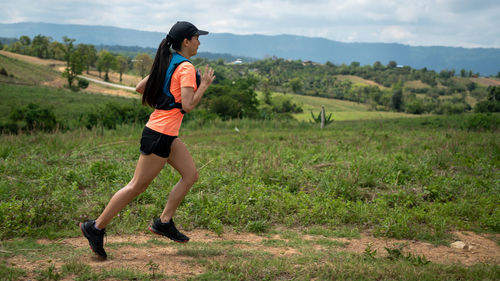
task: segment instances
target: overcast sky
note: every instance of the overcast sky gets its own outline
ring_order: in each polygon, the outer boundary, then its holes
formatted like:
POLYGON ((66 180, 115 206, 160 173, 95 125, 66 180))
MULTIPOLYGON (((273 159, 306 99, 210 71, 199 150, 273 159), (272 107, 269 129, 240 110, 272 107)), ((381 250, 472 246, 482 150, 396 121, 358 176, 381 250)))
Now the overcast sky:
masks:
POLYGON ((322 0, 234 0, 169 1, 131 0, 1 0, 0 23, 35 22, 112 26, 142 30, 165 32, 178 20, 186 20, 195 24, 198 28, 217 33, 227 32, 237 34, 291 34, 312 37, 321 37, 344 42, 394 42, 412 45, 427 46, 431 45, 473 47, 489 47, 500 48, 500 0, 322 0))

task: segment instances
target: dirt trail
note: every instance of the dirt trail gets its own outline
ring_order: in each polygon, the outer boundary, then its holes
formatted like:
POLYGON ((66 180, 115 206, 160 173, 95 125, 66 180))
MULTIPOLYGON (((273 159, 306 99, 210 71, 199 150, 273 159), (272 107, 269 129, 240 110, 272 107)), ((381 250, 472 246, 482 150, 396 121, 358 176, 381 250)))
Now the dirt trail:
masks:
MULTIPOLYGON (((148 264, 151 260, 159 266, 158 271, 167 276, 181 276, 185 278, 203 273, 205 269, 192 261, 194 257, 179 254, 179 250, 185 247, 158 236, 151 234, 140 234, 136 235, 110 235, 105 242, 110 246, 106 247, 109 257, 107 261, 100 261, 95 258, 88 245, 87 240, 82 237, 68 238, 55 241, 44 239, 38 240, 38 244, 59 244, 84 253, 77 260, 97 270, 117 268, 126 268, 144 273, 148 273, 150 269, 148 264), (153 238, 163 242, 156 245, 146 244, 153 238), (149 245, 144 247, 139 245, 149 245)), ((500 246, 486 236, 469 232, 457 232, 453 233, 456 238, 467 245, 467 249, 460 249, 443 246, 434 246, 428 243, 418 241, 375 238, 364 234, 359 238, 329 238, 318 235, 304 235, 297 232, 302 239, 312 242, 314 249, 318 251, 338 251, 362 254, 369 244, 372 250, 377 250, 377 257, 386 257, 386 251, 383 247, 396 248, 400 245, 404 245, 403 252, 426 257, 430 261, 434 263, 445 264, 457 263, 469 266, 477 263, 500 264, 500 246), (346 247, 336 246, 315 245, 313 241, 326 239, 345 243, 346 247)), ((265 240, 278 240, 289 241, 278 234, 263 236, 250 233, 225 233, 219 236, 210 231, 198 229, 186 232, 193 242, 205 244, 210 247, 210 243, 219 241, 227 241, 244 242, 234 245, 235 248, 260 252, 264 251, 276 256, 292 256, 301 254, 301 247, 286 246, 280 247, 265 246, 265 240)), ((13 266, 30 272, 26 278, 36 277, 33 272, 52 264, 59 268, 68 260, 63 258, 48 261, 41 259, 35 261, 29 260, 19 255, 7 260, 13 266)), ((493 239, 498 240, 500 235, 493 235, 493 239)))

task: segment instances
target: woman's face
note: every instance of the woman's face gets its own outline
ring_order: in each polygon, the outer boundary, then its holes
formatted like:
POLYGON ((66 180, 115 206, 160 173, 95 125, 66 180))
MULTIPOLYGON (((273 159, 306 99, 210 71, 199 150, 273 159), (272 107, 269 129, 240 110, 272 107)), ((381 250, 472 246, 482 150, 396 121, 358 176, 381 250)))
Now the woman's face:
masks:
POLYGON ((195 56, 197 53, 198 48, 200 44, 198 35, 194 35, 196 36, 192 36, 191 40, 186 40, 187 42, 188 43, 184 46, 188 49, 187 50, 190 55, 191 56, 195 56))

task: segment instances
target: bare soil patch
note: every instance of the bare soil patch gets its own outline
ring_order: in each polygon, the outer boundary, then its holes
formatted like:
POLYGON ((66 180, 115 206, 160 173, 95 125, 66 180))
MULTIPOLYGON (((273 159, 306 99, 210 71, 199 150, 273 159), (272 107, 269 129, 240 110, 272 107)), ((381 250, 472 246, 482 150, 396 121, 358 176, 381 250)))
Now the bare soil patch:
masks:
POLYGON ((410 88, 418 89, 427 88, 431 88, 430 86, 424 83, 420 80, 416 80, 412 81, 409 81, 405 82, 405 86, 406 86, 410 88))
POLYGON ((500 80, 495 78, 478 77, 476 78, 469 78, 474 82, 475 82, 480 85, 485 86, 499 86, 500 84, 500 80))
MULTIPOLYGON (((88 265, 97 270, 122 268, 150 274, 148 262, 152 261, 159 266, 159 272, 168 276, 183 276, 183 278, 203 273, 205 269, 193 261, 194 257, 179 254, 179 249, 185 247, 160 236, 149 234, 138 234, 136 235, 110 235, 106 241, 109 258, 105 261, 101 261, 95 258, 85 238, 81 237, 68 238, 56 240, 41 239, 36 242, 43 244, 59 244, 67 246, 85 254, 78 256, 78 261, 88 265), (166 243, 154 244, 148 243, 152 238, 166 243)), ((465 243, 467 248, 460 249, 444 246, 434 246, 429 243, 419 241, 376 238, 363 233, 360 238, 328 238, 318 235, 304 235, 299 232, 299 238, 313 242, 312 248, 317 251, 338 251, 362 254, 369 245, 372 250, 377 250, 377 257, 383 257, 387 255, 385 247, 395 249, 403 245, 402 252, 426 257, 430 262, 442 264, 453 264, 457 263, 469 266, 477 263, 500 264, 500 246, 485 235, 468 232, 457 232, 452 233, 456 239, 465 243), (321 245, 316 245, 313 241, 326 239, 346 243, 345 247, 321 245)), ((262 236, 251 233, 239 233, 227 232, 219 236, 207 230, 196 229, 186 232, 193 242, 210 244, 211 242, 226 241, 245 242, 233 245, 237 249, 260 252, 267 252, 276 256, 292 256, 300 254, 300 247, 286 246, 263 246, 266 239, 289 241, 276 234, 269 236, 262 236)), ((29 260, 20 255, 7 259, 8 263, 17 268, 21 268, 31 273, 26 278, 33 278, 33 272, 53 265, 57 268, 68 262, 67 258, 63 257, 52 260, 43 258, 36 261, 29 260)), ((500 235, 493 235, 493 239, 499 239, 500 235)))
POLYGON ((49 66, 54 68, 62 66, 66 65, 65 64, 65 62, 57 60, 49 59, 42 59, 35 57, 24 55, 14 53, 1 50, 0 49, 0 54, 9 57, 34 64, 44 65, 49 66))
MULTIPOLYGON (((122 76, 122 80, 120 83, 119 74, 120 73, 114 72, 109 72, 109 77, 110 81, 107 82, 121 84, 126 86, 135 87, 141 79, 141 77, 127 74, 123 74, 122 76)), ((96 79, 98 79, 104 81, 104 72, 103 74, 102 72, 100 77, 98 72, 94 70, 90 70, 88 74, 85 70, 83 73, 83 75, 96 79)))
POLYGON ((358 76, 350 75, 336 75, 336 76, 340 81, 349 80, 354 83, 358 83, 367 85, 372 86, 376 86, 380 88, 381 89, 385 89, 386 87, 376 82, 371 80, 367 80, 358 76))

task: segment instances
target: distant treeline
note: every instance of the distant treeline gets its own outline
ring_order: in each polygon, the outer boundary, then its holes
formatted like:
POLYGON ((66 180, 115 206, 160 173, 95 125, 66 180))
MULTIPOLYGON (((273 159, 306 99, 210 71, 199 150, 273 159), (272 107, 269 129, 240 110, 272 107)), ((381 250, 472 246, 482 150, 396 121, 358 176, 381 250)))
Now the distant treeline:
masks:
MULTIPOLYGON (((225 64, 220 60, 211 63, 215 66, 218 79, 236 80, 243 78, 250 78, 255 80, 258 89, 264 92, 293 92, 297 94, 347 100, 371 105, 374 110, 391 110, 419 114, 425 113, 446 114, 461 113, 473 109, 467 100, 471 98, 477 101, 483 101, 500 87, 484 87, 472 80, 478 75, 464 69, 458 73, 454 70, 443 70, 438 73, 424 68, 419 70, 406 66, 399 66, 396 61, 390 61, 387 65, 377 62, 372 65, 361 66, 359 62, 353 62, 349 65, 336 65, 332 63, 318 64, 309 61, 293 60, 287 60, 280 58, 270 58, 249 63, 237 64, 225 64), (376 82, 381 85, 368 85, 364 83, 354 83, 344 75, 352 75, 376 82), (416 87, 405 82, 415 81, 416 87)), ((210 62, 199 60, 195 62, 201 65, 210 62)))
MULTIPOLYGON (((443 114, 452 114, 470 111, 472 107, 468 100, 497 102, 496 94, 498 87, 484 87, 470 79, 480 75, 469 70, 443 70, 438 73, 427 69, 414 69, 408 66, 399 66, 395 60, 385 65, 378 61, 371 65, 361 66, 359 62, 353 62, 349 65, 336 65, 330 62, 319 64, 308 61, 273 58, 248 62, 229 63, 220 57, 216 60, 204 58, 200 55, 191 59, 197 67, 208 63, 215 68, 217 78, 214 86, 207 92, 206 97, 200 106, 208 114, 202 115, 207 118, 212 114, 225 118, 249 117, 254 118, 272 118, 303 110, 298 105, 293 103, 291 99, 281 100, 272 97, 271 92, 293 92, 297 94, 339 99, 368 104, 375 110, 391 110, 416 114, 428 113, 443 114), (377 83, 380 85, 369 85, 362 83, 354 83, 343 75, 357 76, 377 83), (261 104, 257 101, 255 90, 262 90, 266 100, 261 104), (418 86, 409 86, 409 81, 416 81, 418 86)), ((88 44, 73 45, 74 40, 64 36, 64 43, 54 41, 49 37, 38 35, 32 39, 27 36, 21 36, 17 41, 2 47, 8 51, 45 58, 50 58, 66 61, 67 69, 65 73, 70 87, 75 76, 85 70, 96 69, 99 73, 104 72, 104 79, 108 81, 108 71, 113 70, 120 73, 120 81, 122 73, 133 72, 142 77, 146 76, 152 65, 152 56, 157 51, 152 48, 109 46, 96 47, 88 44)), ((497 109, 497 105, 484 107, 475 110, 497 109)), ((235 58, 227 56, 231 60, 235 58)))

